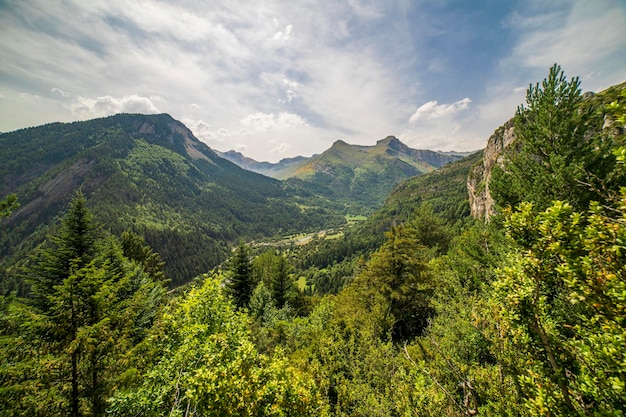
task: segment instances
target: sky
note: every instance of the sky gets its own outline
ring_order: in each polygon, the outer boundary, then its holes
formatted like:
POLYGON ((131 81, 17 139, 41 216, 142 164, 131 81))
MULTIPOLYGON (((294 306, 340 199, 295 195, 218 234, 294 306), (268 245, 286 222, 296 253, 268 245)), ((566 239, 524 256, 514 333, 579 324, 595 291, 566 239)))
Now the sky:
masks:
POLYGON ((484 148, 491 133, 515 114, 517 106, 524 103, 527 86, 545 79, 552 64, 559 63, 568 77, 580 76, 582 91, 598 91, 626 80, 626 1, 618 0, 240 0, 0 0, 0 133, 57 121, 66 122, 90 119, 120 113, 167 113, 184 123, 201 140, 220 152, 234 149, 255 160, 275 162, 283 158, 321 153, 339 139, 351 144, 374 145, 376 141, 392 134, 414 149, 470 151, 484 148))

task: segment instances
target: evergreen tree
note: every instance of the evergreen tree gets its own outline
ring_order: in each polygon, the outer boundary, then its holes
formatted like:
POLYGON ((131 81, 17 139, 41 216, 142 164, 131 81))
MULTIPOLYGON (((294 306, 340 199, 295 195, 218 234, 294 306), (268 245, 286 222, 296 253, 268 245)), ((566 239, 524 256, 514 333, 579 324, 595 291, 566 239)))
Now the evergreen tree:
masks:
POLYGON ((17 200, 17 196, 14 194, 7 196, 4 200, 0 200, 0 219, 4 217, 8 217, 13 211, 19 207, 19 204, 17 200))
POLYGON ((590 198, 590 191, 584 184, 587 178, 593 146, 590 140, 585 139, 587 116, 579 110, 582 99, 579 78, 575 77, 568 81, 559 65, 555 64, 550 70, 548 76, 541 84, 531 85, 527 91, 526 106, 519 106, 515 118, 515 127, 516 143, 507 150, 504 166, 494 168, 490 185, 490 191, 500 206, 515 205, 523 201, 532 201, 537 208, 544 209, 550 205, 553 200, 566 200, 578 207, 584 207, 590 198))
POLYGON ((274 270, 270 279, 270 288, 275 305, 279 309, 285 306, 286 303, 292 299, 296 289, 295 281, 293 279, 290 273, 290 266, 287 260, 284 256, 277 256, 274 270))
POLYGON ((416 229, 408 226, 397 226, 387 233, 387 240, 379 250, 373 254, 365 269, 355 279, 354 284, 360 293, 360 297, 372 300, 379 299, 385 305, 370 308, 385 308, 393 321, 393 335, 395 339, 406 340, 419 335, 426 327, 432 312, 430 301, 432 290, 430 283, 430 276, 427 263, 434 253, 434 249, 429 249, 421 243, 416 229))
POLYGON ((54 286, 62 284, 63 280, 69 277, 73 271, 89 264, 95 256, 97 249, 95 244, 98 237, 99 231, 91 213, 87 208, 84 194, 78 192, 73 199, 67 212, 56 235, 48 236, 48 244, 41 248, 35 256, 35 260, 32 270, 28 272, 27 280, 30 285, 32 298, 37 306, 43 310, 47 310, 50 304, 49 297, 54 291, 54 286))
POLYGON ((230 293, 235 303, 238 308, 243 308, 247 307, 255 287, 252 275, 251 261, 245 244, 241 242, 235 251, 230 263, 230 274, 228 278, 227 285, 230 293))
POLYGON ((162 261, 159 254, 153 251, 153 250, 145 241, 143 237, 129 231, 124 231, 120 238, 124 256, 129 259, 136 261, 143 266, 145 271, 152 276, 155 281, 164 281, 165 279, 164 270, 165 262, 162 261))
MULTIPOLYGON (((44 324, 42 337, 51 339, 57 351, 68 350, 70 345, 75 345, 79 329, 90 313, 88 302, 89 293, 85 293, 82 280, 84 271, 96 256, 97 227, 90 212, 87 208, 85 196, 79 191, 73 199, 57 235, 49 237, 51 243, 39 251, 35 258, 35 264, 28 277, 34 305, 41 315, 40 319, 44 324)), ((68 378, 71 382, 69 405, 69 415, 80 416, 79 362, 81 351, 75 347, 69 350, 71 371, 68 378)))
POLYGON ((2 331, 3 346, 13 344, 21 347, 10 362, 32 372, 21 376, 14 374, 4 365, 0 366, 0 399, 9 404, 10 415, 69 415, 73 417, 84 415, 102 416, 106 412, 106 400, 111 394, 121 371, 117 363, 131 348, 145 337, 145 331, 150 327, 164 296, 164 288, 149 277, 140 266, 131 263, 123 256, 121 247, 114 237, 103 238, 87 207, 84 195, 79 192, 73 199, 57 235, 50 236, 48 245, 41 248, 33 258, 33 265, 27 271, 33 298, 27 305, 16 301, 13 310, 21 313, 8 317, 18 331, 2 331), (3 390, 7 387, 17 387, 19 396, 3 390), (32 353, 25 355, 19 351, 32 353))

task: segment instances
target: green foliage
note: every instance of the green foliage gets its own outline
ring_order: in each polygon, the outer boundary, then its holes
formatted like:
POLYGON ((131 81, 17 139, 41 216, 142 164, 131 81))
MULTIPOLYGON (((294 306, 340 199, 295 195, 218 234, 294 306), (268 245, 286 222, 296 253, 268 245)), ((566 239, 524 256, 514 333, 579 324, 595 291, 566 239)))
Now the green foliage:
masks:
POLYGON ((518 108, 515 119, 516 142, 505 153, 505 165, 494 167, 489 187, 493 197, 501 207, 514 206, 523 201, 532 201, 535 207, 542 210, 550 206, 553 200, 567 201, 579 209, 585 209, 591 201, 606 201, 612 189, 623 181, 623 174, 615 177, 615 159, 611 153, 611 149, 623 142, 623 135, 608 132, 605 128, 607 116, 613 116, 619 124, 619 115, 610 115, 620 108, 620 94, 613 102, 614 92, 609 90, 584 101, 579 88, 580 83, 577 77, 568 81, 560 67, 556 64, 550 69, 548 77, 540 84, 531 85, 527 92, 526 105, 518 108))
POLYGON ((149 274, 153 280, 165 282, 164 268, 165 262, 161 261, 159 254, 153 251, 151 247, 147 245, 144 238, 132 232, 126 231, 121 234, 120 241, 124 256, 129 259, 135 261, 143 266, 145 272, 149 274))
POLYGON ((107 398, 112 392, 120 375, 119 362, 129 349, 142 340, 151 326, 164 295, 164 288, 148 276, 142 268, 124 258, 119 244, 115 238, 103 238, 96 227, 83 195, 79 193, 73 200, 57 235, 50 236, 50 244, 39 251, 33 259, 33 264, 26 272, 32 285, 32 299, 28 302, 6 299, 2 315, 2 355, 6 360, 0 368, 2 387, 0 393, 5 415, 104 415, 107 398))
POLYGON ((583 140, 585 129, 585 120, 578 111, 582 98, 577 77, 568 82, 560 67, 556 64, 550 69, 548 77, 541 84, 531 85, 527 91, 526 103, 528 107, 520 106, 517 111, 515 121, 515 132, 520 149, 514 148, 509 152, 503 175, 498 169, 490 187, 494 196, 501 205, 510 204, 514 205, 522 201, 533 201, 540 207, 547 207, 553 199, 562 199, 571 201, 580 199, 576 180, 583 178, 584 170, 582 158, 589 150, 589 142, 583 140))
POLYGON ((263 283, 263 288, 270 292, 273 306, 281 310, 287 304, 299 310, 304 309, 302 295, 297 286, 294 277, 293 268, 286 255, 277 253, 275 250, 267 250, 252 260, 252 272, 255 282, 263 283))
POLYGON ((239 308, 243 308, 248 307, 255 285, 254 279, 252 275, 252 267, 247 247, 242 242, 235 250, 229 266, 229 273, 226 281, 226 285, 235 304, 239 308))
POLYGON ((50 307, 49 297, 54 293, 55 286, 60 285, 71 275, 72 271, 84 267, 94 259, 97 251, 96 243, 99 231, 92 214, 86 206, 86 197, 79 191, 74 198, 57 234, 49 237, 50 244, 39 249, 35 257, 32 274, 27 278, 31 288, 31 295, 37 306, 44 310, 50 307))
POLYGON ((0 201, 0 218, 7 217, 15 210, 20 206, 18 202, 16 194, 11 194, 4 199, 0 201))
POLYGON ((369 310, 380 309, 385 310, 383 321, 394 323, 390 329, 395 340, 405 340, 410 339, 418 335, 425 329, 432 312, 430 301, 432 294, 431 279, 427 264, 434 252, 420 242, 417 230, 410 226, 393 228, 387 235, 387 240, 383 245, 372 257, 363 271, 356 277, 351 286, 356 298, 369 310))
POLYGON ((626 372, 623 342, 626 336, 624 322, 626 315, 626 266, 624 254, 626 247, 626 195, 622 195, 618 217, 609 216, 594 202, 586 213, 577 212, 567 203, 557 202, 543 212, 534 215, 530 204, 523 204, 517 212, 510 214, 506 224, 510 234, 522 249, 502 271, 499 278, 494 284, 494 298, 501 320, 508 330, 505 336, 507 343, 517 353, 508 357, 520 371, 520 385, 532 415, 544 415, 549 409, 550 415, 614 415, 626 405, 626 372))
POLYGON ((272 275, 270 276, 269 285, 275 305, 279 308, 282 308, 289 300, 293 298, 297 290, 294 279, 290 272, 290 267, 286 258, 282 256, 279 256, 272 275))
MULTIPOLYGON (((209 159, 187 155, 188 146, 201 146, 172 127, 168 116, 138 117, 128 115, 107 119, 105 131, 77 125, 85 136, 83 150, 59 150, 59 155, 35 158, 47 167, 73 153, 73 168, 91 199, 77 193, 59 227, 35 232, 55 231, 21 270, 32 284, 29 301, 8 293, 0 299, 0 414, 11 416, 68 415, 214 415, 459 416, 478 415, 519 416, 622 415, 626 405, 626 332, 626 208, 624 122, 625 84, 583 99, 576 79, 568 81, 556 65, 545 82, 529 88, 527 107, 520 107, 517 117, 518 147, 506 155, 508 163, 491 180, 514 186, 500 189, 501 204, 530 199, 483 224, 468 219, 467 175, 482 155, 475 155, 397 185, 382 209, 351 229, 333 230, 334 239, 315 237, 306 245, 292 244, 270 249, 264 244, 241 245, 231 254, 226 244, 242 236, 262 236, 265 231, 323 224, 323 204, 299 185, 279 183, 248 173, 235 172, 205 149, 195 149, 209 159), (199 276, 192 285, 170 292, 169 304, 164 306, 163 261, 147 243, 159 242, 178 263, 174 270, 187 275, 231 255, 225 275, 199 276), (119 240, 95 225, 94 217, 122 235, 119 240), (308 280, 306 292, 297 291, 295 278, 308 280), (93 163, 96 169, 85 176, 82 170, 93 163), (521 179, 524 169, 537 175, 521 179), (558 195, 571 201, 550 201, 558 195)), ((31 229, 14 219, 36 206, 33 192, 53 180, 69 179, 60 165, 44 181, 26 186, 25 206, 3 221, 19 234, 31 229)), ((27 171, 16 171, 11 181, 24 181, 27 171)), ((7 233, 1 242, 20 243, 7 233)), ((357 177, 370 181, 367 173, 355 170, 357 177)))
POLYGON ((201 286, 193 289, 164 316, 161 330, 153 336, 156 347, 152 365, 141 379, 140 386, 118 391, 110 401, 111 415, 132 415, 157 416, 167 413, 171 415, 208 416, 239 415, 243 416, 264 415, 318 415, 320 404, 313 384, 299 372, 289 365, 278 351, 271 359, 258 353, 248 338, 246 315, 237 312, 220 289, 220 277, 207 277, 201 286))

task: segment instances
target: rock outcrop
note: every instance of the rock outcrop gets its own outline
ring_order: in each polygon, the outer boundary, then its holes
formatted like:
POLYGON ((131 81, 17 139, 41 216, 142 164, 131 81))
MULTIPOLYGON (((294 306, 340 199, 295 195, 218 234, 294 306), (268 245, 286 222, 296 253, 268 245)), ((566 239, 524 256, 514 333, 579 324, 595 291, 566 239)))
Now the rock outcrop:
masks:
POLYGON ((468 177, 467 184, 471 214, 474 218, 487 219, 495 213, 495 203, 489 191, 489 185, 492 169, 494 165, 502 163, 503 150, 515 141, 514 124, 512 118, 507 122, 498 128, 491 136, 484 151, 484 156, 482 162, 474 166, 471 170, 468 177))

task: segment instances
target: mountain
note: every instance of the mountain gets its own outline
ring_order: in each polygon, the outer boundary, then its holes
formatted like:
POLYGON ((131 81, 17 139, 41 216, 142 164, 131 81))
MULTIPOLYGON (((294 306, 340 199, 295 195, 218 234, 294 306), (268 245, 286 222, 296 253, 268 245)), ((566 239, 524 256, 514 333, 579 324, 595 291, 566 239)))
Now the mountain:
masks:
POLYGON ((351 145, 341 140, 337 141, 326 151, 319 155, 313 157, 292 172, 284 174, 287 178, 300 180, 313 186, 317 192, 322 193, 325 188, 329 197, 345 203, 350 211, 360 212, 364 210, 367 212, 380 207, 394 186, 405 179, 432 171, 460 158, 460 156, 427 150, 419 150, 411 149, 392 135, 376 142, 374 146, 351 145))
POLYGON ((374 146, 351 145, 341 140, 336 141, 330 148, 321 154, 308 158, 300 157, 284 160, 277 164, 259 163, 234 152, 223 154, 226 158, 242 167, 280 179, 288 180, 293 184, 297 184, 344 204, 349 212, 356 214, 367 213, 380 207, 393 187, 404 179, 432 171, 469 154, 449 152, 451 153, 412 149, 393 136, 376 141, 374 146))
POLYGON ((309 158, 303 156, 299 156, 291 158, 284 158, 277 163, 263 162, 259 162, 245 156, 242 153, 232 150, 225 152, 215 151, 219 156, 232 162, 244 169, 258 173, 267 176, 275 178, 280 178, 282 173, 289 170, 295 166, 299 166, 307 161, 309 158))
POLYGON ((153 115, 122 114, 105 118, 73 123, 57 123, 0 134, 0 196, 17 193, 21 207, 0 223, 0 268, 22 258, 50 232, 78 188, 85 193, 92 210, 103 226, 117 235, 128 229, 144 236, 148 243, 166 260, 166 272, 175 284, 181 284, 219 264, 229 253, 228 247, 240 239, 249 239, 322 228, 345 221, 326 200, 317 199, 313 194, 303 195, 298 189, 274 179, 245 170, 222 158, 193 136, 190 130, 167 114, 153 115))

